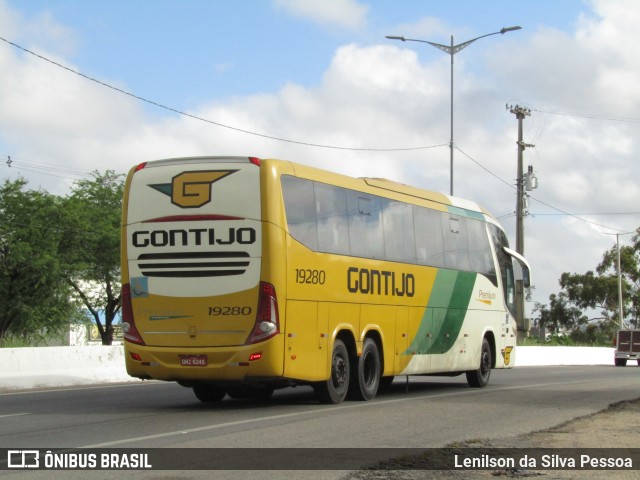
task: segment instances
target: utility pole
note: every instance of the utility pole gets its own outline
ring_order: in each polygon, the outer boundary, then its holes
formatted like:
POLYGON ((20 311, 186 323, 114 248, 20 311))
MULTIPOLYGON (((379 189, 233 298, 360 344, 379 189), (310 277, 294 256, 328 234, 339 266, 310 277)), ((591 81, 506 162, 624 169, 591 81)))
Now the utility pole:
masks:
MULTIPOLYGON (((523 154, 526 147, 534 147, 534 145, 524 143, 523 138, 523 119, 531 114, 530 109, 523 107, 506 105, 511 114, 515 114, 518 121, 518 138, 517 143, 518 147, 517 166, 517 190, 516 213, 516 252, 524 256, 524 231, 525 185, 523 169, 523 154)), ((524 305, 524 286, 522 280, 516 280, 516 321, 519 333, 523 336, 528 336, 530 326, 525 324, 524 305)), ((528 175, 533 174, 529 171, 528 175)))

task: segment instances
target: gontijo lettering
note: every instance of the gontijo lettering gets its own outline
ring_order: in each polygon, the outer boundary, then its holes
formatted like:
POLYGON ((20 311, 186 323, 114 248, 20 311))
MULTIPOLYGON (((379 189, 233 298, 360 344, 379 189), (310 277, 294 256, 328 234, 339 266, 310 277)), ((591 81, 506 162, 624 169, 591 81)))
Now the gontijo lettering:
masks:
POLYGON ((347 284, 349 292, 375 295, 396 296, 403 297, 401 296, 413 297, 415 293, 415 278, 413 274, 409 273, 402 273, 397 275, 394 271, 389 271, 350 267, 347 271, 347 284))
POLYGON ((256 241, 256 230, 253 228, 246 227, 244 228, 231 228, 225 229, 203 228, 160 230, 155 230, 151 231, 147 230, 133 232, 132 237, 132 244, 136 247, 146 247, 151 246, 156 247, 175 246, 228 245, 236 243, 245 245, 254 244, 256 241))

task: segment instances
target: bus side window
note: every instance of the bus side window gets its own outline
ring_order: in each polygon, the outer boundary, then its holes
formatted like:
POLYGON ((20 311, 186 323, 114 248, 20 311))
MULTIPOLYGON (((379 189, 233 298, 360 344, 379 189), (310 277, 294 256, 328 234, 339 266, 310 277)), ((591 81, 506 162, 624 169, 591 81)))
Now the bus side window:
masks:
POLYGON ((414 206, 413 209, 415 232, 416 250, 417 262, 422 265, 427 265, 437 267, 444 267, 444 249, 441 212, 418 206, 414 206))
POLYGON ((318 182, 314 182, 316 206, 316 211, 318 234, 318 250, 323 252, 339 254, 350 254, 348 227, 347 206, 347 200, 346 189, 324 184, 318 182))
POLYGON ((443 224, 445 253, 445 267, 463 270, 470 270, 468 239, 466 222, 467 218, 450 215, 442 215, 443 224))
POLYGON ((397 261, 409 263, 416 263, 415 235, 414 229, 412 205, 388 199, 383 199, 383 220, 384 238, 385 256, 388 261, 397 261))
POLYGON ((515 285, 513 267, 513 258, 505 252, 503 247, 508 247, 508 242, 506 236, 503 231, 493 224, 489 226, 500 270, 500 274, 503 288, 503 292, 506 306, 513 315, 516 316, 515 295, 515 285))
POLYGON ((469 250, 470 269, 486 276, 497 286, 496 272, 490 245, 486 229, 485 223, 474 219, 468 218, 467 223, 469 250))
POLYGON ((347 196, 348 200, 348 216, 349 228, 350 250, 351 255, 366 258, 381 259, 385 257, 382 224, 381 199, 374 196, 355 191, 349 191, 347 196))
POLYGON ((506 274, 505 289, 505 295, 507 306, 511 312, 516 312, 515 293, 515 284, 512 265, 506 264, 505 267, 506 274))
POLYGON ((312 250, 317 250, 318 242, 316 212, 313 182, 311 181, 291 176, 282 176, 281 180, 287 220, 289 231, 295 239, 312 250))

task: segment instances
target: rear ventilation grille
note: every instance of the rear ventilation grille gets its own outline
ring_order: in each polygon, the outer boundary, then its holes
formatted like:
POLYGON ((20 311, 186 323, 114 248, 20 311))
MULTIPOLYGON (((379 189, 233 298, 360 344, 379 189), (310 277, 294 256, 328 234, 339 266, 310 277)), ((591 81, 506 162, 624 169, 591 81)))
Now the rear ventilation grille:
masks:
POLYGON ((215 277, 241 275, 245 273, 250 263, 250 255, 246 252, 180 252, 172 253, 141 254, 138 258, 138 266, 144 276, 149 277, 215 277))

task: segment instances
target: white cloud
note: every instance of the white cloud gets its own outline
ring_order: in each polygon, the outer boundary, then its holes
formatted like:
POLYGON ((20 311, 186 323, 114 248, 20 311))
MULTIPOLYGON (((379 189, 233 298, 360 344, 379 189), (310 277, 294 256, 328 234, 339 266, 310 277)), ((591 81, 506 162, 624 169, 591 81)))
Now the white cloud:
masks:
MULTIPOLYGON (((449 179, 449 68, 439 56, 424 64, 414 48, 384 40, 373 46, 344 45, 337 50, 321 81, 313 89, 290 83, 275 92, 204 103, 193 114, 227 125, 282 138, 318 144, 358 148, 382 148, 445 145, 430 149, 390 152, 315 148, 249 135, 171 113, 153 119, 145 113, 148 106, 3 44, 0 54, 0 154, 11 154, 14 159, 71 166, 84 171, 112 169, 123 172, 139 161, 176 156, 226 154, 284 158, 356 176, 379 176, 447 193, 449 179)), ((640 31, 632 21, 640 10, 634 3, 606 1, 594 2, 597 15, 582 18, 575 36, 549 29, 504 38, 492 48, 480 78, 463 62, 457 62, 455 143, 465 153, 511 185, 516 175, 517 121, 503 106, 514 98, 523 99, 531 106, 565 111, 638 117, 640 99, 636 93, 640 62, 629 53, 640 40, 640 31)), ((640 175, 638 124, 534 112, 525 121, 525 141, 537 144, 525 152, 525 165, 533 161, 541 186, 531 196, 571 213, 639 211, 640 175)), ((613 240, 601 228, 572 218, 541 215, 558 212, 532 200, 530 211, 539 215, 526 218, 525 253, 532 263, 537 290, 534 299, 545 302, 549 294, 558 290, 557 280, 562 272, 593 269, 613 240)), ((459 151, 455 151, 455 193, 478 201, 497 215, 511 215, 515 208, 515 190, 491 175, 459 151)), ((30 21, 12 12, 0 1, 0 26, 10 17, 13 33, 42 26, 41 38, 62 38, 59 43, 38 42, 33 48, 63 64, 79 69, 64 54, 68 37, 55 34, 66 30, 52 19, 30 21)), ((354 2, 321 2, 349 9, 351 13, 329 15, 329 6, 315 20, 343 17, 349 26, 362 26, 367 10, 354 2)), ((638 216, 589 216, 588 220, 630 231, 640 224, 638 216)), ((59 194, 70 182, 41 176, 37 181, 59 194)), ((304 8, 308 16, 320 2, 280 2, 281 8, 304 8)), ((503 221, 513 243, 515 220, 508 216, 503 221)), ((415 24, 438 26, 430 19, 415 24)), ((4 176, 17 171, 1 166, 4 176)))
POLYGON ((0 17, 0 30, 3 36, 28 47, 32 45, 46 45, 49 52, 54 52, 64 55, 70 55, 75 53, 77 40, 72 30, 65 26, 57 22, 49 12, 44 11, 34 18, 27 20, 20 12, 9 7, 5 0, 0 0, 0 10, 3 14, 0 17))
POLYGON ((295 16, 313 21, 325 25, 336 25, 344 28, 353 29, 358 29, 363 28, 366 24, 367 18, 368 6, 359 3, 355 0, 333 0, 329 1, 323 0, 274 0, 274 5, 286 11, 295 16))

